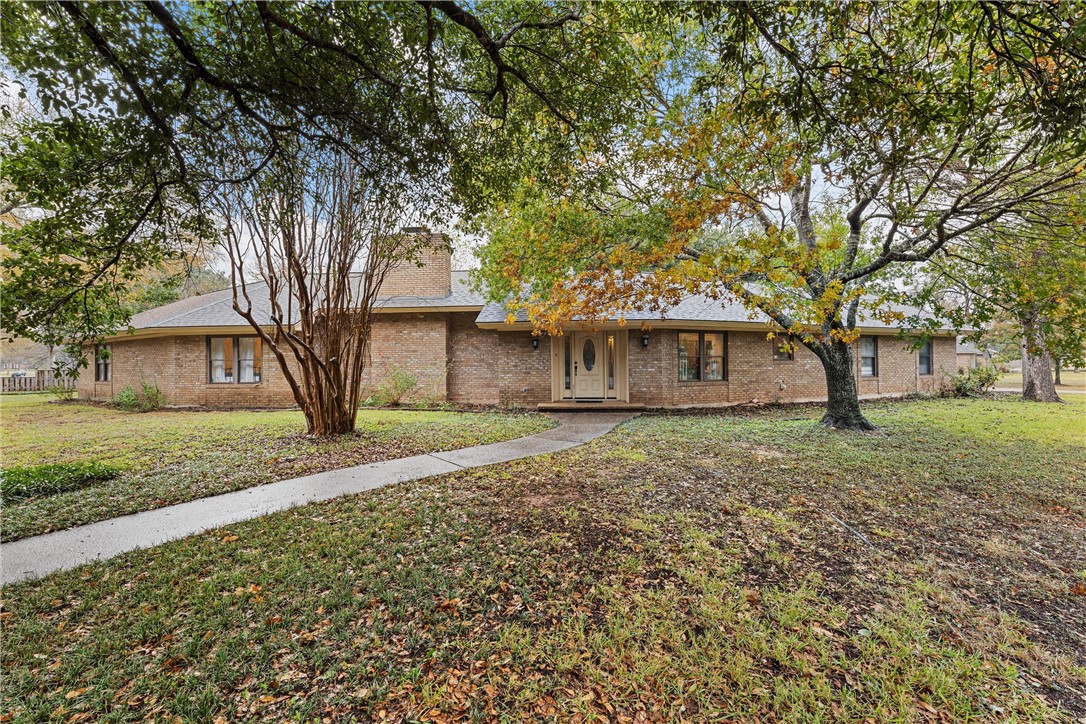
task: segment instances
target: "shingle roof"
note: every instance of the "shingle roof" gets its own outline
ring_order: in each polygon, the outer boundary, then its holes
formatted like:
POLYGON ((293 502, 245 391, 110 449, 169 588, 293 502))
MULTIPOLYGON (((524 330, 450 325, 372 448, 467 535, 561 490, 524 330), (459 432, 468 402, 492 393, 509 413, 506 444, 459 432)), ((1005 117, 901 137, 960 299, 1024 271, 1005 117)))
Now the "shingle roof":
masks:
MULTIPOLYGON (((135 329, 194 327, 242 326, 248 323, 232 309, 232 291, 228 289, 186 299, 135 315, 129 324, 135 329)), ((379 299, 376 308, 388 311, 400 309, 451 308, 480 311, 476 319, 477 324, 501 324, 506 321, 508 312, 503 304, 487 303, 483 294, 470 288, 470 271, 452 271, 450 294, 442 296, 398 296, 379 299)), ((656 312, 631 312, 625 316, 626 322, 651 322, 768 323, 768 317, 760 311, 752 312, 738 302, 717 300, 701 295, 690 295, 663 314, 656 312)), ((272 325, 269 295, 265 282, 252 282, 247 285, 255 319, 262 325, 272 325)), ((876 319, 864 319, 859 326, 869 328, 896 328, 876 319)), ((909 315, 915 314, 917 309, 899 305, 900 310, 909 315)), ((521 311, 516 318, 518 322, 527 322, 527 317, 521 311)))
MULTIPOLYGON (((135 329, 194 327, 240 326, 248 323, 232 307, 232 290, 228 289, 185 299, 134 315, 129 325, 135 329)), ((480 294, 472 291, 469 286, 469 271, 453 271, 450 294, 443 296, 399 296, 378 299, 377 308, 391 310, 400 308, 461 307, 471 310, 483 308, 486 299, 480 294)), ((263 282, 251 282, 247 284, 248 295, 252 301, 254 318, 262 325, 271 325, 271 307, 267 284, 263 282)), ((284 299, 283 308, 288 306, 284 299)))
MULTIPOLYGON (((770 322, 769 317, 759 310, 751 310, 740 303, 735 301, 713 299, 704 295, 690 295, 664 313, 656 311, 632 311, 625 316, 626 322, 648 322, 652 323, 671 322, 748 323, 763 324, 770 322)), ((503 304, 488 303, 483 309, 476 321, 480 324, 494 324, 507 321, 508 311, 503 304)), ((865 318, 860 321, 858 326, 866 328, 876 328, 897 329, 898 325, 885 323, 877 318, 865 318)), ((888 305, 893 309, 903 312, 907 316, 915 315, 920 310, 906 305, 888 305)), ((527 322, 527 316, 522 312, 517 312, 516 322, 527 322)))
POLYGON ((963 354, 980 354, 984 352, 979 348, 973 342, 965 341, 958 339, 956 346, 956 353, 963 354))
POLYGON ((384 309, 407 308, 443 307, 462 307, 470 309, 480 309, 486 304, 485 296, 481 293, 473 291, 470 287, 469 271, 452 271, 451 276, 451 292, 445 296, 412 296, 404 295, 379 299, 377 307, 384 309))
MULTIPOLYGON (((129 325, 135 329, 182 327, 229 326, 244 325, 248 323, 232 307, 233 295, 230 289, 219 291, 188 298, 134 315, 129 325)), ((247 283, 248 295, 252 301, 254 318, 262 325, 271 325, 270 297, 266 283, 261 282, 247 283)))

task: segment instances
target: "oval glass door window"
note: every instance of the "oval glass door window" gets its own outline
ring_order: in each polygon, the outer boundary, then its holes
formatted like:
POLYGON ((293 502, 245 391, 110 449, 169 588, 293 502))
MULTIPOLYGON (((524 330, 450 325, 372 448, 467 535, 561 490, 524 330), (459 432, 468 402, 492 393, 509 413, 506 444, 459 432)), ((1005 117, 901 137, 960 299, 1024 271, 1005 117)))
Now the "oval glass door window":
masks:
POLYGON ((596 352, 594 342, 591 338, 585 340, 582 350, 582 358, 584 366, 586 372, 591 371, 594 367, 596 359, 596 352))

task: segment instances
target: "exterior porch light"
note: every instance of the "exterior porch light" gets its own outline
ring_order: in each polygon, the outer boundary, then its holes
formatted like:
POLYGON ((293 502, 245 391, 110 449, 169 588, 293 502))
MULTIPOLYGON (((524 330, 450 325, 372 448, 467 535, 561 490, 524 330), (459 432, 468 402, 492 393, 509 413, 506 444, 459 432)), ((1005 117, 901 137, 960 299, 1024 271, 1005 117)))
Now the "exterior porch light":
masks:
POLYGON ((649 338, 650 340, 649 334, 646 333, 641 335, 641 344, 643 348, 647 348, 649 345, 649 338))
POLYGON ((531 345, 533 349, 539 349, 539 337, 536 335, 532 335, 531 341, 531 345))

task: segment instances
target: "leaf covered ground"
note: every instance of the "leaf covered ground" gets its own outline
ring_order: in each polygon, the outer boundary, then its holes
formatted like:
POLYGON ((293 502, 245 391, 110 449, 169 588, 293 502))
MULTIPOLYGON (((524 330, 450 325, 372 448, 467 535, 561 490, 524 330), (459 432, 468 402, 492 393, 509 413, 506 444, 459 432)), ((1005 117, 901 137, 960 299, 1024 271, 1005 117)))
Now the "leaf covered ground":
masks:
POLYGON ((355 434, 322 441, 305 435, 305 420, 299 411, 164 411, 136 414, 88 404, 51 402, 47 395, 4 395, 0 401, 0 436, 3 468, 60 463, 107 463, 125 471, 117 479, 75 491, 5 505, 0 516, 0 531, 6 541, 276 481, 332 469, 510 439, 545 430, 554 423, 540 415, 400 410, 361 410, 355 434))
POLYGON ((869 406, 883 435, 830 433, 816 425, 818 409, 642 417, 579 449, 397 486, 283 513, 3 590, 3 707, 14 719, 244 721, 275 720, 389 721, 538 720, 621 722, 706 721, 1077 721, 1086 708, 1086 406, 978 400, 937 400, 869 406))

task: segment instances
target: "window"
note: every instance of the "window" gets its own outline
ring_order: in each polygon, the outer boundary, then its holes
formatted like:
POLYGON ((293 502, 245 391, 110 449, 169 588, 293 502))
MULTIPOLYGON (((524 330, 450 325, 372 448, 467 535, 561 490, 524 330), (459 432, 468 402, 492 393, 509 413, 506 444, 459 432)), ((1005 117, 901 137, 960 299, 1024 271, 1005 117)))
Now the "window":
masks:
POLYGON ((571 386, 571 346, 573 342, 572 338, 568 337, 563 345, 564 353, 564 390, 570 390, 571 386))
POLYGON ((726 339, 724 333, 711 333, 679 332, 678 337, 678 381, 719 381, 726 380, 726 339))
POLYGON ((874 377, 878 375, 877 356, 877 338, 870 336, 861 336, 859 341, 861 364, 861 375, 867 377, 874 377))
POLYGON ((725 379, 725 346, 723 333, 704 333, 703 337, 704 361, 704 372, 703 379, 707 381, 719 381, 725 379))
POLYGON ((680 381, 700 381, 700 342, 698 333, 688 333, 680 332, 678 336, 679 343, 678 358, 678 377, 680 381))
POLYGON ((210 342, 210 383, 232 383, 234 379, 233 373, 234 369, 233 338, 229 337, 211 337, 210 342))
POLYGON ((932 342, 929 340, 922 345, 919 350, 919 375, 933 375, 933 369, 932 342))
POLYGON ((791 338, 785 339, 777 337, 773 341, 773 360, 778 361, 789 361, 794 360, 794 350, 791 338))
POLYGON ((608 390, 615 390, 615 334, 608 334, 606 339, 607 345, 607 386, 608 390))
POLYGON ((111 380, 111 351, 108 345, 95 345, 95 382, 106 382, 111 380))
POLYGON ((238 378, 240 383, 257 383, 261 381, 261 339, 256 337, 245 337, 238 340, 239 351, 237 356, 239 361, 239 373, 238 378))
POLYGON ((210 337, 208 341, 209 381, 216 384, 225 383, 260 383, 262 378, 262 345, 259 337, 210 337))

